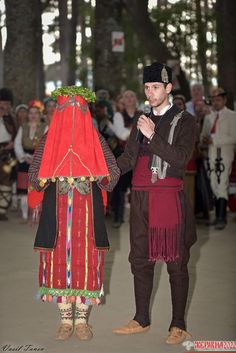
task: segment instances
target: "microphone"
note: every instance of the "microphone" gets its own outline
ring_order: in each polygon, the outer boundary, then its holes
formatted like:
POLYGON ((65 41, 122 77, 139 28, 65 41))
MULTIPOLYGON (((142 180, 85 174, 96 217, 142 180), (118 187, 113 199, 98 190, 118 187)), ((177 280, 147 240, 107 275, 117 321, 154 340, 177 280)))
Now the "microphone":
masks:
MULTIPOLYGON (((143 109, 143 113, 146 117, 150 117, 151 113, 151 106, 146 104, 145 104, 143 109)), ((143 141, 144 136, 139 128, 136 135, 136 141, 140 143, 144 142, 143 141)))

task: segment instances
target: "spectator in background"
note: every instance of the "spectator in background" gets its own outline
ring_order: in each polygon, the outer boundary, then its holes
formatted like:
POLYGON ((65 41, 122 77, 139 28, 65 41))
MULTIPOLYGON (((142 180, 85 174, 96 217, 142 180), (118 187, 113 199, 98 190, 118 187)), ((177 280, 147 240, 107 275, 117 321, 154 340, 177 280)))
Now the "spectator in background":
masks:
POLYGON ((56 107, 56 103, 55 99, 51 98, 53 97, 48 97, 50 98, 45 99, 44 104, 45 108, 45 112, 44 117, 46 123, 49 127, 51 120, 52 116, 56 107))
POLYGON ((41 121, 42 119, 42 115, 44 111, 45 108, 43 102, 41 100, 37 99, 32 99, 34 100, 30 100, 28 103, 28 107, 30 108, 33 107, 37 107, 41 115, 41 121))
POLYGON ((98 126, 98 131, 100 132, 107 142, 110 148, 114 155, 117 155, 117 148, 119 148, 118 144, 118 140, 115 135, 112 129, 111 130, 111 125, 109 117, 107 111, 107 106, 106 101, 102 100, 95 103, 95 116, 98 126))
POLYGON ((15 153, 18 161, 17 184, 17 192, 20 196, 21 204, 22 219, 22 223, 26 223, 28 219, 28 205, 27 201, 28 181, 28 173, 29 167, 32 161, 34 151, 40 139, 47 130, 47 124, 41 121, 42 116, 38 107, 33 106, 29 108, 28 118, 28 122, 19 127, 16 138, 14 143, 15 153))
POLYGON ((208 146, 209 167, 211 186, 213 192, 216 200, 215 207, 215 219, 212 224, 214 224, 216 229, 221 230, 225 228, 227 221, 227 208, 228 196, 229 178, 234 158, 234 150, 236 142, 236 113, 226 107, 227 98, 226 93, 223 89, 218 87, 212 90, 210 98, 212 109, 211 113, 205 117, 203 127, 201 134, 201 143, 208 146))
MULTIPOLYGON (((21 126, 28 121, 28 106, 25 104, 19 104, 15 109, 15 118, 16 126, 17 130, 18 130, 20 126, 21 126)), ((13 211, 17 211, 18 209, 18 201, 17 188, 16 181, 15 179, 12 185, 12 195, 11 210, 13 211)))
POLYGON ((110 101, 110 95, 108 91, 109 90, 101 89, 97 91, 96 94, 97 101, 104 101, 105 105, 106 103, 107 110, 107 114, 110 120, 111 119, 113 118, 113 110, 112 105, 110 101))
POLYGON ((195 115, 197 119, 199 129, 199 133, 201 133, 204 121, 205 116, 210 113, 210 109, 208 105, 206 105, 205 100, 204 102, 201 98, 200 100, 195 101, 194 105, 194 109, 195 115))
POLYGON ((28 121, 28 106, 25 104, 19 104, 15 109, 15 113, 17 129, 21 126, 28 121))
POLYGON ((208 224, 209 222, 209 217, 210 217, 209 213, 213 208, 213 196, 208 176, 207 175, 206 170, 208 155, 208 148, 200 143, 200 137, 205 117, 210 111, 209 107, 203 100, 195 101, 194 107, 195 115, 197 119, 198 128, 199 132, 197 153, 196 160, 196 167, 197 173, 196 171, 195 186, 195 213, 197 221, 202 221, 208 224))
POLYGON ((12 91, 6 88, 2 88, 0 91, 0 221, 8 221, 7 212, 10 205, 12 196, 12 185, 14 180, 13 173, 13 168, 15 164, 14 153, 14 140, 16 133, 16 128, 13 117, 10 113, 12 109, 13 97, 12 91))
POLYGON ((204 89, 201 83, 196 83, 191 86, 191 100, 186 103, 186 110, 190 113, 195 116, 194 106, 196 101, 202 100, 203 102, 204 98, 204 89))
MULTIPOLYGON (((128 90, 123 93, 122 98, 119 102, 117 106, 120 111, 116 112, 113 118, 113 122, 112 129, 116 136, 119 140, 119 155, 123 152, 127 141, 130 135, 131 130, 133 125, 134 119, 139 112, 137 108, 138 103, 136 95, 132 90, 128 90)), ((131 187, 132 171, 129 172, 121 176, 116 186, 113 191, 112 198, 112 202, 114 209, 114 222, 113 226, 118 229, 124 221, 124 217, 125 195, 130 187, 131 187)))
POLYGON ((99 133, 100 132, 103 136, 107 141, 109 145, 109 138, 113 136, 114 136, 114 134, 110 127, 109 121, 110 121, 107 111, 107 105, 105 101, 103 100, 99 101, 98 100, 95 104, 94 112, 96 121, 97 121, 99 133))
POLYGON ((186 100, 184 96, 180 94, 176 95, 173 98, 173 104, 175 104, 178 108, 182 110, 186 110, 186 100))
MULTIPOLYGON (((193 154, 186 167, 184 182, 184 189, 188 196, 193 210, 195 209, 195 187, 196 167, 196 145, 195 148, 193 152, 193 154)), ((173 104, 177 106, 180 109, 184 111, 186 110, 186 106, 185 101, 186 103, 185 97, 182 95, 175 95, 173 98, 173 104)))
MULTIPOLYGON (((116 98, 114 102, 114 116, 115 116, 116 113, 122 114, 123 110, 124 112, 125 106, 123 96, 122 94, 119 94, 116 98)), ((114 117, 113 118, 114 121, 114 117)))

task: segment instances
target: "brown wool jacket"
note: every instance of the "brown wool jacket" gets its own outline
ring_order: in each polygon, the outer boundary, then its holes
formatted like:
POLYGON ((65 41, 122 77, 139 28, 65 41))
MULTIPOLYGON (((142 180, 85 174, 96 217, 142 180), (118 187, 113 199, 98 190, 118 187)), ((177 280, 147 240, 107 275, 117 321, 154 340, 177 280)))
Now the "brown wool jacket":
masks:
POLYGON ((126 146, 124 153, 118 158, 117 163, 123 174, 134 169, 136 162, 138 156, 142 153, 152 156, 154 154, 158 155, 161 159, 166 161, 170 165, 167 169, 167 176, 179 178, 183 178, 187 164, 191 157, 194 149, 197 132, 197 125, 195 117, 187 112, 184 112, 175 129, 172 146, 167 142, 170 129, 170 124, 176 114, 180 112, 179 108, 173 105, 162 117, 156 117, 152 113, 150 117, 155 123, 155 134, 150 143, 146 148, 145 152, 140 147, 140 143, 136 141, 138 116, 134 122, 133 128, 126 146))

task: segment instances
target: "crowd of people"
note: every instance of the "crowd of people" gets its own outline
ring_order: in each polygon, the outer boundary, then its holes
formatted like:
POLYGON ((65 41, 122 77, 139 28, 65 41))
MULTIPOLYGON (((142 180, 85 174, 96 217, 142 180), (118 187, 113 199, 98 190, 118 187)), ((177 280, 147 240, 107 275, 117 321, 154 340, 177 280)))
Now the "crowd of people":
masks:
POLYGON ((41 138, 47 130, 56 104, 55 100, 49 98, 45 99, 44 103, 36 99, 31 101, 26 104, 20 104, 13 110, 13 95, 11 90, 3 87, 0 91, 0 167, 1 171, 0 184, 0 221, 8 221, 7 213, 10 206, 13 211, 20 208, 21 214, 21 223, 27 223, 29 214, 27 198, 28 188, 28 172, 34 152, 41 138))
MULTIPOLYGON (((191 100, 187 102, 184 96, 180 94, 173 95, 172 103, 182 110, 187 112, 196 117, 198 125, 198 137, 192 157, 187 166, 185 176, 185 191, 187 192, 197 220, 203 222, 207 225, 213 225, 218 229, 224 229, 227 222, 227 210, 236 211, 236 171, 236 165, 234 161, 236 138, 236 113, 227 108, 227 93, 221 88, 214 88, 209 97, 205 98, 204 87, 199 83, 191 85, 191 100), (212 221, 211 212, 214 208, 215 216, 212 221)), ((7 211, 9 207, 13 210, 21 209, 21 223, 27 223, 29 215, 27 200, 28 179, 27 175, 34 151, 40 139, 47 130, 57 102, 49 97, 43 102, 37 99, 30 101, 27 105, 23 103, 13 108, 13 93, 8 89, 3 87, 0 91, 0 164, 1 168, 0 191, 0 221, 8 220, 7 211)), ((134 119, 141 111, 136 94, 131 90, 127 90, 111 101, 108 90, 102 89, 96 92, 97 102, 90 104, 93 124, 106 140, 116 159, 123 153, 133 125, 134 119)), ((130 203, 130 194, 132 171, 122 175, 109 199, 107 213, 113 217, 113 226, 118 229, 124 221, 125 204, 130 203)))

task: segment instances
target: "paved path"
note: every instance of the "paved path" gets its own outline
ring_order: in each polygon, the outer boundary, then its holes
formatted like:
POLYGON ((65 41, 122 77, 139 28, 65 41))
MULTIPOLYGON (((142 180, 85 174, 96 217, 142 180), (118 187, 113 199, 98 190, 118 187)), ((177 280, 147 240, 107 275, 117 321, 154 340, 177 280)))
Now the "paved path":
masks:
MULTIPOLYGON (((54 335, 59 323, 59 317, 56 305, 49 303, 43 303, 35 299, 37 288, 38 255, 32 251, 35 230, 26 225, 19 224, 19 218, 16 213, 10 213, 10 222, 0 222, 1 243, 0 252, 1 259, 0 274, 1 297, 0 302, 0 351, 29 351, 39 351, 47 353, 75 352, 88 353, 182 353, 186 351, 183 346, 168 347, 164 342, 166 336, 171 314, 169 285, 165 265, 156 265, 156 272, 155 289, 152 302, 152 325, 150 330, 145 334, 124 337, 112 334, 112 328, 127 322, 132 318, 134 311, 134 305, 132 279, 127 259, 129 248, 128 223, 124 223, 119 230, 114 230, 108 220, 108 227, 112 249, 106 256, 105 275, 105 283, 106 299, 104 304, 93 309, 90 316, 90 323, 93 327, 94 337, 91 342, 78 342, 74 335, 68 342, 58 342, 54 340, 54 335)), ((198 242, 192 249, 191 261, 189 267, 191 282, 187 316, 188 330, 194 334, 194 340, 236 340, 236 308, 235 304, 236 292, 235 280, 236 276, 236 223, 232 215, 225 231, 217 231, 198 225, 198 242)))

